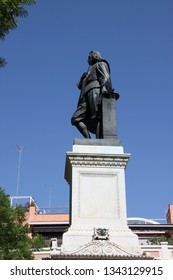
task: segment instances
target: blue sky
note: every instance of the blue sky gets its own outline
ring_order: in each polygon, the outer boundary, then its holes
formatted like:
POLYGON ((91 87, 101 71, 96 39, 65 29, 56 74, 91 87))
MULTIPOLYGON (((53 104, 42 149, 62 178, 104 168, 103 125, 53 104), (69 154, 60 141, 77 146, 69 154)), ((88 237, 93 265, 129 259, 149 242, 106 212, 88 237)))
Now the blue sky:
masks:
POLYGON ((172 160, 173 156, 173 131, 172 127, 173 115, 172 105, 173 97, 173 0, 77 0, 72 1, 42 0, 29 8, 29 16, 25 19, 20 19, 18 28, 10 33, 0 45, 0 55, 8 59, 8 64, 5 68, 0 70, 0 94, 1 98, 0 113, 0 185, 11 195, 16 195, 16 190, 19 154, 16 144, 25 146, 22 155, 19 188, 19 195, 32 195, 36 200, 39 207, 47 207, 49 203, 49 195, 48 186, 52 186, 51 206, 57 206, 68 205, 69 197, 69 188, 64 178, 64 172, 66 152, 72 150, 73 139, 82 137, 75 128, 71 126, 70 119, 76 107, 79 93, 76 84, 82 73, 88 69, 87 58, 89 51, 94 50, 100 51, 103 57, 110 62, 113 87, 120 93, 120 98, 117 103, 117 115, 118 135, 122 142, 125 152, 132 154, 126 170, 127 211, 129 217, 164 218, 168 203, 173 203, 173 184, 172 180, 173 168, 172 160))

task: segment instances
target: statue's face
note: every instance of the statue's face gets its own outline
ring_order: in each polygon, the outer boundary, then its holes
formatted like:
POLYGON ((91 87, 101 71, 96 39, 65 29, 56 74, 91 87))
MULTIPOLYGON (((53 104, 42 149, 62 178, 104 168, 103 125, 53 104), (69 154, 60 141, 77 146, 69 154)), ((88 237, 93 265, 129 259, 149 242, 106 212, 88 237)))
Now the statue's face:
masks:
POLYGON ((94 60, 92 54, 89 54, 88 59, 88 63, 89 65, 93 65, 94 60))

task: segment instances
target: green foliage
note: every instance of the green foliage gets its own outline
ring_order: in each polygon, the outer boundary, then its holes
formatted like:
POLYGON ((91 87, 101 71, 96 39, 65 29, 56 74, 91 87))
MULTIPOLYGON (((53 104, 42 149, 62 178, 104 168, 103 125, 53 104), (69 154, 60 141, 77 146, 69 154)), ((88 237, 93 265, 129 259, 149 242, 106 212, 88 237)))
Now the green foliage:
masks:
POLYGON ((23 206, 18 206, 14 208, 11 207, 10 204, 9 196, 5 194, 4 190, 0 187, 0 260, 28 260, 33 259, 32 252, 32 247, 36 250, 44 246, 44 237, 37 235, 32 239, 28 236, 29 228, 27 224, 24 225, 27 208, 21 207, 23 206))
POLYGON ((5 59, 1 57, 0 58, 0 67, 4 67, 7 63, 5 59))
POLYGON ((45 241, 45 238, 41 235, 37 234, 32 238, 31 243, 32 241, 32 249, 36 251, 39 251, 40 248, 47 247, 47 245, 45 241))
POLYGON ((5 194, 4 190, 0 187, 0 259, 6 260, 19 259, 21 260, 26 259, 33 259, 31 248, 31 240, 28 235, 29 231, 28 225, 22 225, 25 220, 25 215, 26 211, 23 207, 19 206, 12 208, 10 204, 9 196, 5 194))
MULTIPOLYGON (((4 40, 5 36, 9 33, 9 31, 16 28, 18 24, 18 19, 22 17, 26 17, 28 16, 28 12, 25 8, 26 5, 30 5, 35 4, 37 0, 0 0, 0 39, 3 40, 4 40)), ((0 67, 1 67, 5 66, 6 62, 5 59, 1 58, 0 59, 0 67)))
POLYGON ((156 237, 150 238, 148 243, 152 245, 160 245, 162 241, 163 242, 168 242, 168 245, 173 245, 173 237, 166 237, 162 236, 164 237, 156 237))

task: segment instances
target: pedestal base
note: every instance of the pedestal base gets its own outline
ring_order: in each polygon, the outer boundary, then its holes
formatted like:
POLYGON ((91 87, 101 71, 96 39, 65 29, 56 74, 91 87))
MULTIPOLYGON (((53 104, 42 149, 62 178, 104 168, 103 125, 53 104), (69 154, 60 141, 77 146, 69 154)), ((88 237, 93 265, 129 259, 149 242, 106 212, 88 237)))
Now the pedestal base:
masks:
POLYGON ((61 248, 61 254, 70 255, 68 254, 75 255, 88 255, 93 256, 91 255, 106 256, 110 255, 113 256, 141 256, 141 253, 137 236, 127 227, 115 228, 106 227, 102 228, 96 228, 87 226, 82 228, 78 227, 74 228, 70 227, 67 233, 64 233, 63 238, 63 244, 61 248))
POLYGON ((67 232, 63 234, 63 241, 61 249, 61 254, 81 255, 118 256, 139 256, 141 255, 138 237, 127 227, 126 206, 125 183, 125 176, 124 171, 130 155, 124 153, 122 146, 95 146, 91 145, 73 145, 73 151, 67 153, 65 178, 70 185, 71 209, 71 225, 67 232))

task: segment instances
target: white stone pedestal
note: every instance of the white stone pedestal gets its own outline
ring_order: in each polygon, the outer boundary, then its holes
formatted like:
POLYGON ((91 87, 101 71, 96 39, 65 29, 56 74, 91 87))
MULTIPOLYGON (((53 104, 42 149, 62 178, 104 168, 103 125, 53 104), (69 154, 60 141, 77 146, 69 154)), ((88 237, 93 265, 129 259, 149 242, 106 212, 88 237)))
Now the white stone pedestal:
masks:
POLYGON ((82 145, 73 145, 73 152, 67 152, 66 162, 65 177, 70 186, 71 211, 70 218, 70 226, 67 232, 63 234, 63 241, 61 249, 61 254, 84 255, 102 255, 139 256, 141 255, 138 238, 127 226, 126 207, 125 180, 125 168, 129 159, 130 155, 125 153, 122 146, 104 146, 82 145))

